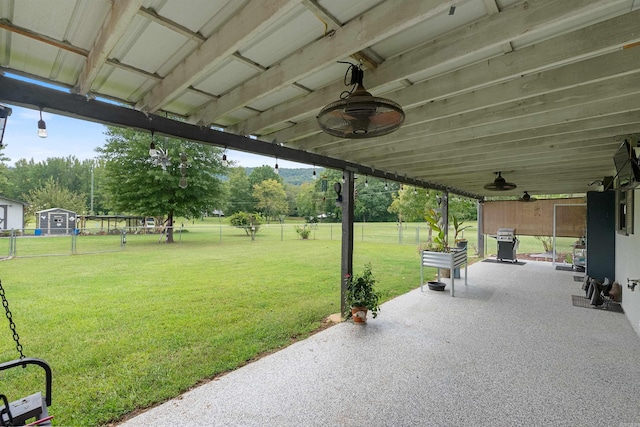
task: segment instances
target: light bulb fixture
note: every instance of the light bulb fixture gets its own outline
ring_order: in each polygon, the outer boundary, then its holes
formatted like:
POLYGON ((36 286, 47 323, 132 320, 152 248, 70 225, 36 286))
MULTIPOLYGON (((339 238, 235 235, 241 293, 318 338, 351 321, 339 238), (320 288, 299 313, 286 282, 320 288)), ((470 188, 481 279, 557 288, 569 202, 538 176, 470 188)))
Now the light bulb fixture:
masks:
POLYGON ((40 119, 38 122, 38 133, 37 133, 40 138, 46 138, 48 135, 46 128, 46 124, 44 120, 42 118, 42 109, 40 109, 40 119))
POLYGON ((276 162, 274 167, 274 171, 276 175, 279 175, 279 167, 277 162, 277 158, 276 157, 276 162))
POLYGON ((345 184, 346 180, 346 178, 343 172, 342 179, 342 184, 345 184))
POLYGON ((224 167, 228 167, 229 163, 227 159, 227 156, 225 152, 222 157, 222 164, 224 167))
POLYGON ((149 156, 152 157, 156 157, 158 153, 156 149, 155 143, 154 140, 154 131, 152 131, 151 134, 151 141, 149 147, 149 156))
POLYGON ((390 190, 389 189, 388 184, 385 180, 384 189, 386 191, 390 190))
POLYGON ((353 139, 372 138, 388 134, 398 129, 404 121, 405 115, 400 105, 392 101, 382 98, 372 96, 363 86, 363 79, 364 73, 360 65, 343 62, 349 65, 344 78, 344 86, 352 86, 350 91, 346 91, 341 94, 340 99, 327 105, 319 112, 317 119, 320 127, 324 132, 337 137, 353 139), (351 75, 350 82, 347 84, 347 76, 351 75))
POLYGON ((7 120, 8 116, 10 116, 12 112, 12 109, 4 105, 0 104, 0 148, 4 148, 6 145, 3 144, 3 138, 7 120))
POLYGON ((417 195, 417 188, 414 187, 413 194, 416 195, 417 195))
POLYGON ((316 175, 315 165, 313 171, 312 175, 312 179, 315 180, 317 179, 317 173, 316 175))
POLYGON ((369 185, 368 181, 368 177, 366 177, 365 180, 365 187, 368 187, 369 185))
POLYGON ((187 178, 185 176, 181 176, 179 182, 179 187, 183 189, 187 188, 188 184, 187 183, 187 178))

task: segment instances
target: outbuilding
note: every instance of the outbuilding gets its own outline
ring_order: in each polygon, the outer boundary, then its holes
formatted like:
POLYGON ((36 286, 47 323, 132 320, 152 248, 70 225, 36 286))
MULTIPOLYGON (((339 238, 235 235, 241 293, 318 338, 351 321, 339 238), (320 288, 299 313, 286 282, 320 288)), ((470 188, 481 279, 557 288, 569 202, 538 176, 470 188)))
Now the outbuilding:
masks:
POLYGON ((72 234, 77 228, 77 216, 76 212, 59 208, 53 208, 36 212, 36 235, 61 234, 72 234))
POLYGON ((7 198, 1 195, 0 196, 0 232, 13 229, 20 230, 24 229, 24 209, 25 203, 7 198))

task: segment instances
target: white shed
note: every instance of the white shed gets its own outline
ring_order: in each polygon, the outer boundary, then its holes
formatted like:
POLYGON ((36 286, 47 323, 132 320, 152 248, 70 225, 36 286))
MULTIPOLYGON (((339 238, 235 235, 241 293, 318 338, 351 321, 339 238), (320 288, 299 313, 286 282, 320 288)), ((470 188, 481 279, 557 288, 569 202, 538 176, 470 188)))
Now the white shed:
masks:
POLYGON ((24 229, 24 209, 25 203, 7 198, 1 195, 0 196, 0 231, 13 229, 20 230, 24 229))

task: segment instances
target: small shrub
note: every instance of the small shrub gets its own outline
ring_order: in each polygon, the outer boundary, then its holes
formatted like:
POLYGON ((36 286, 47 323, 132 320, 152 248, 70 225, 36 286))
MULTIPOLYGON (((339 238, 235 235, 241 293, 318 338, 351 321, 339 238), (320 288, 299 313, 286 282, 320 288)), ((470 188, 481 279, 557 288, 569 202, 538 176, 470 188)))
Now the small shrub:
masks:
POLYGON ((301 238, 305 240, 308 239, 312 231, 312 229, 305 224, 302 228, 301 228, 297 226, 295 227, 296 231, 301 238))
POLYGON ((253 239, 255 235, 260 229, 261 222, 259 214, 252 214, 245 212, 239 212, 232 215, 229 220, 231 225, 235 227, 244 229, 245 233, 253 239))

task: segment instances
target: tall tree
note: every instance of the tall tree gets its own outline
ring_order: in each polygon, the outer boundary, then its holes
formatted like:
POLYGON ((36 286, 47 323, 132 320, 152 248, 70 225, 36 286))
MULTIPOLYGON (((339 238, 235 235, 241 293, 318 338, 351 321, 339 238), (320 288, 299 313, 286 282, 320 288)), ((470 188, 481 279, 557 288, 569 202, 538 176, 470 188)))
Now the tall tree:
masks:
POLYGON ((110 195, 110 200, 114 209, 120 212, 150 216, 167 217, 167 242, 173 242, 173 216, 196 217, 220 207, 221 182, 217 176, 226 171, 222 165, 220 149, 198 143, 176 139, 162 138, 155 138, 156 156, 150 157, 150 147, 151 139, 150 134, 123 128, 108 127, 107 142, 104 147, 97 149, 105 166, 105 186, 110 195))
POLYGON ((298 216, 296 203, 297 197, 300 191, 300 186, 298 185, 284 184, 284 188, 286 193, 288 206, 288 210, 287 214, 290 216, 298 216))
POLYGON ((428 208, 435 207, 435 190, 427 190, 423 188, 416 188, 404 185, 397 193, 393 195, 393 201, 389 208, 389 212, 396 213, 400 222, 406 221, 413 222, 423 221, 428 208))
POLYGON ((55 180, 51 176, 41 187, 30 190, 28 193, 23 195, 24 200, 27 204, 25 211, 25 218, 32 218, 35 213, 42 210, 53 208, 60 208, 72 211, 81 214, 86 214, 86 195, 75 193, 63 187, 55 180))
POLYGON ((397 217, 388 211, 388 209, 392 202, 392 194, 394 194, 398 187, 396 183, 385 182, 384 180, 370 177, 361 177, 357 180, 356 189, 356 199, 354 209, 354 213, 355 217, 362 221, 383 222, 394 221, 397 217))
POLYGON ((267 218, 267 222, 271 218, 275 218, 282 214, 286 214, 288 210, 287 196, 282 184, 275 180, 271 179, 267 179, 253 186, 253 195, 257 202, 256 208, 267 218))
POLYGON ((10 159, 5 156, 2 151, 4 147, 0 147, 0 193, 7 197, 11 197, 12 195, 8 193, 9 185, 9 170, 6 164, 10 159))
POLYGON ((243 167, 236 167, 229 170, 229 180, 224 184, 227 188, 226 194, 225 215, 229 216, 235 213, 242 212, 253 212, 255 209, 252 195, 252 191, 246 171, 243 167))
POLYGON ((41 188, 52 176, 59 186, 71 192, 86 195, 87 199, 86 204, 90 206, 93 192, 94 212, 105 212, 109 209, 104 205, 105 199, 101 184, 102 169, 99 163, 92 159, 81 161, 72 155, 65 158, 49 158, 43 161, 36 162, 32 160, 21 159, 16 162, 14 167, 9 170, 10 180, 5 192, 8 197, 19 198, 33 190, 41 188))
POLYGON ((272 167, 265 165, 258 167, 254 168, 249 175, 249 181, 251 188, 255 185, 263 181, 270 179, 274 180, 280 183, 283 182, 281 177, 276 173, 272 167))
POLYGON ((311 217, 315 217, 317 214, 317 208, 315 198, 315 188, 314 183, 310 182, 306 182, 300 185, 300 189, 296 197, 296 206, 297 212, 299 216, 308 218, 311 217))

